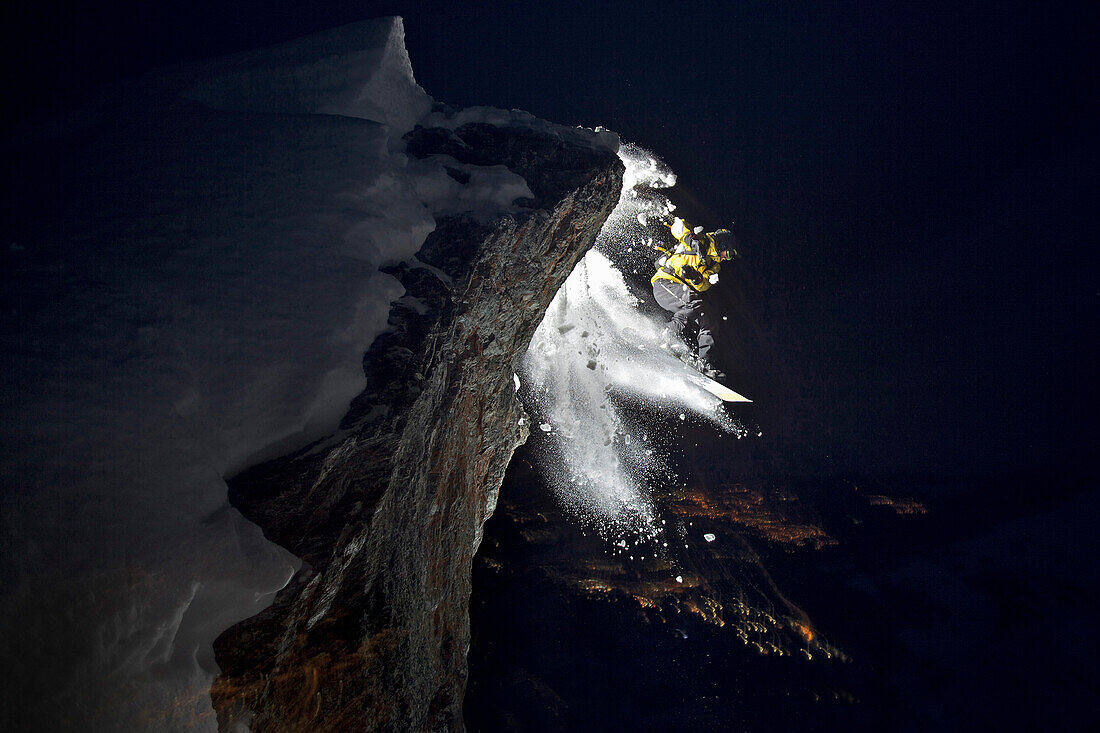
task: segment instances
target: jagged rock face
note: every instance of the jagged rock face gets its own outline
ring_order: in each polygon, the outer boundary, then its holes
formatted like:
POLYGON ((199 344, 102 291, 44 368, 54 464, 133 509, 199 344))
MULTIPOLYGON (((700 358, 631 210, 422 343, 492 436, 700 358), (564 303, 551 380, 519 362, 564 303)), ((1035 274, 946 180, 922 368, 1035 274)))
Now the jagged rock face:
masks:
POLYGON ((417 129, 406 138, 410 155, 448 154, 465 163, 506 166, 525 177, 536 198, 527 211, 487 224, 460 216, 442 220, 417 257, 432 269, 402 265, 391 270, 408 289, 389 316, 392 330, 377 339, 364 359, 370 383, 348 412, 341 436, 245 473, 230 484, 230 500, 272 538, 303 558, 305 567, 266 612, 225 632, 215 645, 221 673, 212 693, 222 730, 244 722, 261 731, 461 730, 469 631, 468 610, 472 561, 513 451, 527 436, 523 409, 515 395, 513 375, 550 300, 596 236, 619 197, 623 167, 615 155, 540 132, 478 124, 449 131, 417 129))

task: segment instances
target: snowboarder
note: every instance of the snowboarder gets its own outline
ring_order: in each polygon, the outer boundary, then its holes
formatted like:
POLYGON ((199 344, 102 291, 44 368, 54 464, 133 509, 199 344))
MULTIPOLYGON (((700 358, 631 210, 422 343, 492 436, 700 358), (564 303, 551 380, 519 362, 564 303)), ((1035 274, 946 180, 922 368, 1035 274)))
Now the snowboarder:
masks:
POLYGON ((672 235, 677 241, 672 250, 656 247, 663 254, 657 261, 657 270, 651 281, 654 298, 661 307, 673 314, 666 332, 673 350, 682 352, 689 349, 695 354, 694 365, 702 372, 713 379, 725 377, 709 363, 708 354, 714 343, 711 323, 701 293, 718 283, 720 263, 738 255, 732 248, 733 238, 729 230, 721 229, 706 234, 701 225, 693 228, 677 216, 669 226, 672 235))

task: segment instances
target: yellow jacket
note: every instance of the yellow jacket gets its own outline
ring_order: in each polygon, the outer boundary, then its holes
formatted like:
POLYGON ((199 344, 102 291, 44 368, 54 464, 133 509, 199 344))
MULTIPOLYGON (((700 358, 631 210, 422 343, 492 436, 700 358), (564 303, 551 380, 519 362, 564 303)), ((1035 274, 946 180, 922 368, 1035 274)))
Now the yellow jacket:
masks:
POLYGON ((695 234, 690 226, 680 218, 675 218, 672 224, 667 224, 677 242, 671 251, 657 246, 657 249, 665 254, 658 261, 658 268, 650 283, 655 284, 659 279, 668 279, 685 285, 698 292, 707 291, 716 280, 720 267, 720 256, 716 248, 715 233, 703 233, 695 234))

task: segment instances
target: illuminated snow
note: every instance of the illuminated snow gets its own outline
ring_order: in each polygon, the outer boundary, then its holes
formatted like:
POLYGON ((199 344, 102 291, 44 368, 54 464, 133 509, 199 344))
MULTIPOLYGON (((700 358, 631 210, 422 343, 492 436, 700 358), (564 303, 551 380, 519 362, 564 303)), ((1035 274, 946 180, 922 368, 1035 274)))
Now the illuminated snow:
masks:
POLYGON ((544 450, 544 468, 557 495, 569 509, 612 541, 628 535, 643 540, 655 538, 661 530, 652 495, 655 487, 671 485, 676 480, 657 451, 643 445, 650 441, 644 425, 652 424, 659 430, 670 431, 669 416, 686 420, 688 413, 711 423, 716 429, 741 435, 745 430, 729 418, 720 400, 689 380, 689 369, 662 347, 663 321, 645 314, 629 290, 620 267, 636 267, 639 273, 650 268, 654 222, 669 214, 674 207, 659 190, 675 183, 675 175, 653 155, 633 145, 624 145, 618 154, 626 167, 621 202, 607 221, 594 249, 585 256, 552 301, 524 359, 525 380, 532 385, 540 414, 556 427, 544 450), (631 439, 642 431, 642 441, 631 439))

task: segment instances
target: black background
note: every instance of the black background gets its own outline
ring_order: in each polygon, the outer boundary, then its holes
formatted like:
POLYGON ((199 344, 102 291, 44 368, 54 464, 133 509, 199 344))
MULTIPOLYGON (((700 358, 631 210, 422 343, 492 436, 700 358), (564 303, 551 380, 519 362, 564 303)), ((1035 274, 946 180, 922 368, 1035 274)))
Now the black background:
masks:
POLYGON ((822 2, 674 3, 222 2, 115 3, 85 9, 58 1, 5 9, 9 125, 33 125, 101 84, 125 80, 157 66, 270 44, 348 22, 392 13, 403 16, 416 79, 437 101, 524 109, 554 122, 605 126, 662 156, 680 176, 674 195, 684 213, 713 228, 736 219, 746 257, 738 265, 752 302, 754 325, 776 354, 766 368, 788 373, 796 388, 771 394, 773 424, 816 470, 976 474, 1030 469, 1073 480, 1093 476, 1096 307, 1100 294, 1092 220, 1096 198, 1093 149, 1097 7, 1014 2, 918 3, 822 2))

